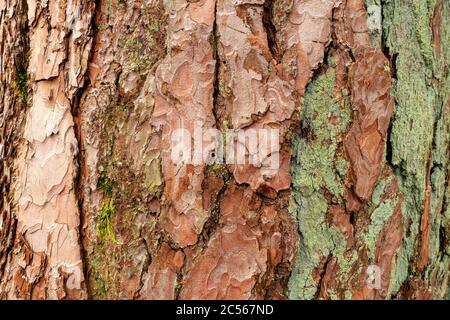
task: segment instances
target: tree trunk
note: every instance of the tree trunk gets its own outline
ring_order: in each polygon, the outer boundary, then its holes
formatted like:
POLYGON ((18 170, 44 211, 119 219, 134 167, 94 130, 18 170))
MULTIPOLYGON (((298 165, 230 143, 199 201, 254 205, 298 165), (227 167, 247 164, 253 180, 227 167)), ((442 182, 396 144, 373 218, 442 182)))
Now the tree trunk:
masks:
MULTIPOLYGON (((95 0, 0 0, 0 299, 449 299, 450 255, 450 2, 443 0, 406 1, 402 0, 95 0), (174 164, 173 133, 181 127, 193 133, 199 127, 204 131, 220 130, 220 136, 240 130, 277 129, 279 149, 264 158, 276 157, 280 165, 275 173, 262 165, 207 161, 174 164)), ((213 150, 207 155, 217 159, 223 150, 213 150)), ((245 160, 253 155, 247 149, 245 160)))

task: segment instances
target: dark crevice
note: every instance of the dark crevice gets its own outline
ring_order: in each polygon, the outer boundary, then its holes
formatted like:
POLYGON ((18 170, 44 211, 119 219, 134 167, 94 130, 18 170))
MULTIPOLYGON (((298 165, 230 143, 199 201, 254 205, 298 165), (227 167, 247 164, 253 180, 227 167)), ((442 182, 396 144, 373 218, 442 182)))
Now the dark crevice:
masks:
POLYGON ((386 139, 386 161, 389 166, 393 169, 395 168, 395 166, 393 162, 393 153, 392 138, 392 134, 393 120, 391 119, 387 132, 386 139))
POLYGON ((384 16, 385 18, 384 11, 384 7, 382 3, 381 4, 381 23, 382 27, 381 32, 381 49, 386 58, 389 60, 390 64, 390 68, 391 76, 393 79, 397 79, 397 65, 398 53, 394 52, 391 52, 391 48, 389 46, 387 42, 387 35, 384 29, 384 16))
POLYGON ((444 254, 446 253, 446 249, 449 245, 449 239, 447 233, 448 232, 445 227, 441 225, 439 228, 439 252, 442 252, 440 253, 444 254))
MULTIPOLYGON (((441 221, 439 228, 439 251, 445 254, 447 249, 450 245, 450 222, 446 227, 445 221, 441 221)), ((449 209, 450 203, 450 198, 446 195, 450 195, 449 190, 450 192, 450 163, 447 162, 447 167, 449 168, 446 172, 444 182, 444 186, 446 186, 444 190, 444 194, 441 207, 438 216, 441 217, 445 216, 445 212, 449 209)), ((450 159, 450 144, 449 142, 446 153, 447 155, 447 159, 450 159)), ((444 169, 441 164, 441 169, 444 169)))
MULTIPOLYGON (((212 50, 213 57, 215 61, 213 87, 213 105, 212 112, 214 117, 216 128, 220 129, 220 119, 219 110, 217 109, 220 92, 219 83, 220 63, 218 51, 217 11, 217 2, 214 9, 214 19, 213 28, 209 38, 209 40, 212 50)), ((219 215, 220 214, 218 208, 214 208, 211 212, 210 216, 204 224, 201 232, 196 243, 192 245, 187 246, 187 248, 192 248, 200 246, 203 246, 203 251, 207 246, 207 244, 212 235, 218 227, 219 215)), ((184 275, 183 268, 181 268, 180 272, 177 272, 177 283, 175 289, 175 300, 179 300, 183 287, 183 283, 184 275)), ((219 198, 223 192, 226 184, 218 192, 215 202, 216 204, 220 202, 219 198)), ((207 171, 209 167, 204 168, 205 179, 203 183, 207 182, 207 171)), ((203 185, 201 189, 205 189, 203 185)))
POLYGON ((270 0, 266 0, 264 4, 263 24, 267 34, 267 38, 269 49, 271 53, 273 58, 278 61, 281 61, 280 56, 280 51, 277 44, 276 37, 276 28, 273 23, 274 1, 270 0))
POLYGON ((140 230, 140 238, 141 238, 146 250, 146 254, 147 260, 143 263, 141 271, 142 269, 142 271, 139 278, 139 284, 138 284, 136 292, 134 294, 134 298, 132 299, 139 299, 140 297, 140 293, 144 285, 143 279, 143 275, 146 273, 152 262, 152 258, 150 254, 150 246, 147 241, 145 236, 142 234, 142 230, 140 230))
POLYGON ((175 299, 173 300, 178 300, 180 299, 180 295, 183 287, 182 282, 183 284, 183 275, 182 270, 179 272, 177 272, 177 283, 174 289, 175 293, 174 294, 175 299))
MULTIPOLYGON (((316 141, 316 133, 312 129, 308 122, 302 117, 302 112, 299 115, 299 121, 294 125, 293 129, 296 134, 296 138, 308 141, 316 141)), ((305 87, 305 93, 308 89, 309 85, 317 80, 319 76, 325 74, 327 70, 328 66, 323 64, 317 68, 312 70, 312 74, 307 85, 305 87)), ((292 159, 295 160, 295 154, 292 159)), ((302 109, 305 107, 303 104, 302 109)))
MULTIPOLYGON (((217 1, 214 8, 214 17, 213 28, 210 35, 209 40, 212 50, 213 58, 215 62, 213 89, 213 102, 212 111, 217 129, 221 129, 220 110, 218 109, 219 105, 220 91, 220 79, 219 79, 221 63, 218 52, 218 37, 219 39, 217 20, 217 1)), ((192 245, 187 246, 187 248, 191 248, 201 246, 203 251, 207 248, 208 242, 219 226, 220 212, 220 205, 224 192, 225 192, 229 175, 228 169, 225 166, 227 173, 227 177, 223 176, 223 187, 218 191, 214 201, 215 207, 211 209, 210 216, 204 224, 201 232, 196 243, 192 245)), ((179 300, 183 287, 184 273, 182 267, 181 269, 177 274, 177 283, 175 289, 175 300, 179 300)), ((207 183, 208 175, 208 170, 212 171, 213 167, 206 166, 203 171, 204 171, 205 179, 202 184, 207 183)), ((202 185, 202 190, 205 190, 204 185, 202 185)))
MULTIPOLYGON (((210 38, 210 41, 213 52, 213 57, 215 60, 215 64, 213 102, 213 107, 212 109, 216 124, 216 128, 221 128, 221 123, 219 114, 219 110, 217 110, 220 91, 219 85, 220 63, 218 51, 218 37, 217 12, 217 2, 214 9, 214 16, 215 18, 210 38)), ((224 183, 221 189, 217 193, 215 201, 216 207, 211 210, 211 215, 204 225, 201 235, 205 244, 208 241, 217 228, 219 223, 220 210, 219 205, 226 187, 229 176, 227 177, 222 175, 223 183, 224 183)), ((205 178, 204 184, 206 181, 208 176, 207 171, 214 168, 207 166, 204 169, 205 178)), ((228 169, 224 166, 227 173, 229 175, 228 169)), ((203 185, 201 189, 204 189, 203 185)))
MULTIPOLYGON (((352 226, 355 226, 357 217, 356 213, 353 211, 351 212, 350 213, 349 221, 352 226)), ((354 231, 353 233, 357 232, 356 231, 354 227, 354 231)))
POLYGON ((213 99, 213 106, 212 110, 215 120, 217 128, 220 128, 220 120, 219 111, 216 109, 219 95, 220 95, 219 80, 220 66, 220 62, 218 52, 218 34, 217 27, 218 29, 217 22, 217 2, 214 13, 215 11, 215 20, 213 25, 213 29, 210 36, 210 42, 213 52, 213 57, 215 60, 214 83, 213 88, 214 86, 213 99))
POLYGON ((387 37, 386 33, 384 29, 385 27, 385 13, 384 11, 385 7, 383 3, 384 3, 384 0, 381 0, 380 3, 381 21, 381 31, 380 29, 381 35, 381 48, 382 50, 385 54, 388 53, 388 49, 387 40, 386 42, 387 37))
MULTIPOLYGON (((230 178, 230 174, 226 177, 222 177, 223 181, 223 185, 221 189, 217 192, 214 203, 215 207, 211 209, 211 215, 205 223, 203 227, 202 233, 200 234, 202 242, 206 244, 211 238, 219 226, 220 218, 220 205, 222 202, 223 197, 228 185, 228 179, 230 178)), ((204 171, 209 170, 207 166, 204 171)), ((206 171, 205 176, 207 177, 206 171)))
POLYGON ((391 72, 391 76, 393 79, 397 79, 397 67, 398 53, 394 53, 391 58, 390 63, 391 72))
MULTIPOLYGON (((395 116, 395 112, 394 112, 390 121, 386 136, 386 161, 389 166, 394 170, 395 166, 393 162, 393 151, 392 138, 393 124, 395 116)), ((390 54, 389 49, 386 44, 385 35, 383 31, 382 36, 382 50, 387 59, 389 60, 390 64, 391 78, 397 79, 397 65, 398 53, 390 54)), ((381 17, 384 17, 383 13, 381 17)))
MULTIPOLYGON (((87 259, 88 255, 86 249, 83 244, 83 240, 85 235, 83 230, 85 214, 84 213, 84 200, 81 179, 82 175, 81 168, 83 168, 84 160, 81 138, 80 108, 80 103, 83 95, 91 84, 86 72, 83 84, 75 93, 72 105, 72 112, 74 119, 74 130, 78 146, 78 152, 75 160, 78 167, 78 171, 74 181, 75 195, 77 200, 79 215, 79 242, 81 257, 82 258, 85 288, 88 298, 92 298, 92 293, 90 292, 88 268, 88 263, 87 259)), ((94 39, 99 29, 96 24, 97 14, 100 14, 101 0, 96 0, 94 6, 90 24, 92 28, 90 37, 94 39)), ((88 61, 91 61, 94 53, 93 48, 96 42, 92 41, 88 61)))

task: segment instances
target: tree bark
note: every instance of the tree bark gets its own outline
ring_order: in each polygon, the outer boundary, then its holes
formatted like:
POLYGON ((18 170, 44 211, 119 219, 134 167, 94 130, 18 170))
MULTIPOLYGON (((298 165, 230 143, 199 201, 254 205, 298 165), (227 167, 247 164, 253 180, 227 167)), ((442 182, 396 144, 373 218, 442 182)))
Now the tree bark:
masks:
POLYGON ((449 299, 450 273, 450 2, 443 0, 188 0, 80 0, 0 0, 0 299, 449 299), (254 165, 206 162, 173 164, 172 133, 181 126, 192 132, 200 122, 202 130, 217 129, 225 136, 229 130, 277 128, 279 135, 279 170, 272 175, 254 165))

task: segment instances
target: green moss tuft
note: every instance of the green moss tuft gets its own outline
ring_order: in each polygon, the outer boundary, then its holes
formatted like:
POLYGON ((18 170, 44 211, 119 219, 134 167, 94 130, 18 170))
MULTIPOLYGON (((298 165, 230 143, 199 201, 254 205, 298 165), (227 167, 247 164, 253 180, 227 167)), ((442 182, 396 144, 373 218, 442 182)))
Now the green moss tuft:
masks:
POLYGON ((112 221, 112 217, 114 214, 116 209, 114 203, 114 198, 108 196, 103 202, 102 207, 100 213, 99 220, 97 228, 97 232, 102 242, 107 239, 113 242, 113 243, 117 243, 116 237, 113 228, 112 221))
POLYGON ((99 178, 98 188, 103 191, 108 195, 111 196, 112 194, 113 189, 113 185, 110 182, 103 178, 101 178, 100 180, 99 178))
POLYGON ((16 95, 22 102, 26 104, 28 101, 28 87, 27 82, 28 78, 27 73, 27 68, 25 64, 20 64, 17 69, 17 77, 15 81, 13 83, 13 87, 16 95))

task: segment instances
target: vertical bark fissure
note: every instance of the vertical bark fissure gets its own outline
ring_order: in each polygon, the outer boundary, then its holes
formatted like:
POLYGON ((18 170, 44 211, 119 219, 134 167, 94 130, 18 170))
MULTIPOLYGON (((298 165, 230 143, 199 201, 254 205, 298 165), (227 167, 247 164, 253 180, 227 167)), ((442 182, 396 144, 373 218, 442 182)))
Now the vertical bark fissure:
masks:
POLYGON ((276 35, 277 31, 275 26, 273 22, 274 16, 274 0, 265 0, 264 4, 263 25, 265 29, 267 36, 267 43, 273 58, 279 62, 280 62, 280 54, 278 46, 276 39, 276 35))
POLYGON ((29 88, 28 77, 29 33, 27 13, 27 0, 20 0, 14 3, 15 7, 12 16, 8 16, 12 3, 8 3, 5 10, 0 11, 0 58, 0 151, 0 223, 0 297, 6 293, 2 291, 6 265, 15 241, 17 221, 15 214, 16 205, 12 186, 12 178, 16 169, 14 160, 18 153, 16 153, 23 127, 24 115, 28 105, 29 88))
POLYGON ((220 71, 220 61, 218 51, 218 40, 219 34, 218 36, 217 15, 217 0, 216 0, 214 7, 214 17, 213 28, 210 37, 210 43, 213 50, 213 56, 215 60, 214 80, 213 103, 212 110, 216 123, 216 127, 220 129, 221 127, 219 113, 218 115, 219 110, 217 110, 218 106, 218 98, 220 94, 220 81, 219 77, 220 71))
MULTIPOLYGON (((76 191, 76 197, 78 205, 79 217, 80 221, 78 230, 79 234, 79 243, 81 254, 82 263, 87 299, 92 299, 91 287, 89 286, 88 261, 88 256, 87 249, 84 245, 83 239, 85 235, 84 228, 86 214, 84 210, 84 196, 82 180, 83 170, 86 170, 83 166, 85 162, 82 142, 81 109, 82 96, 86 93, 87 90, 92 84, 87 73, 85 74, 83 83, 74 96, 74 100, 72 108, 72 112, 74 117, 74 126, 75 136, 77 140, 78 152, 76 158, 76 163, 78 168, 74 183, 74 187, 76 191)), ((92 44, 90 50, 87 61, 88 69, 92 61, 94 53, 94 40, 96 37, 98 30, 96 22, 100 9, 101 0, 95 0, 92 8, 93 12, 90 23, 92 44)))
POLYGON ((318 281, 317 290, 314 296, 315 301, 316 300, 319 299, 323 289, 326 291, 326 288, 324 288, 325 284, 324 282, 326 273, 327 273, 327 269, 330 263, 331 263, 333 259, 333 255, 331 252, 326 258, 325 263, 324 261, 323 267, 318 276, 317 283, 318 281))

